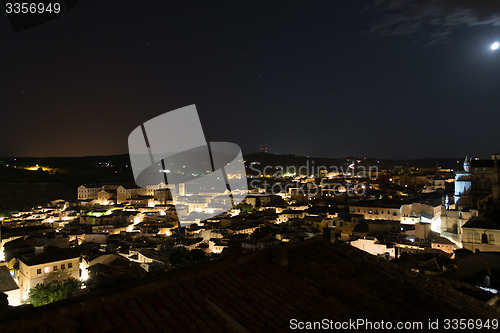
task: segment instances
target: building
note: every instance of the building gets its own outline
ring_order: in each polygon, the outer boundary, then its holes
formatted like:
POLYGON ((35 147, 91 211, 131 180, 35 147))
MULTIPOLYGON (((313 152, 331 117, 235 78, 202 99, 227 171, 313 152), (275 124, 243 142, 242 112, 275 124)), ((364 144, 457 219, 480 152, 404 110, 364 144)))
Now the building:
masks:
POLYGON ((107 191, 103 189, 104 190, 99 191, 97 195, 97 201, 99 205, 108 205, 111 203, 114 196, 113 193, 107 191))
POLYGON ((359 214, 363 215, 366 220, 392 220, 401 221, 401 203, 392 202, 370 201, 360 201, 360 202, 350 205, 349 210, 351 214, 359 214))
POLYGON ((492 251, 500 252, 500 219, 497 217, 481 215, 472 218, 462 226, 462 241, 463 247, 474 252, 478 250, 482 252, 494 252, 492 251))
POLYGON ((80 253, 72 249, 58 249, 60 250, 46 252, 33 256, 21 256, 19 259, 18 282, 21 292, 21 299, 26 300, 30 289, 38 284, 42 284, 54 281, 61 281, 69 278, 80 279, 80 271, 79 267, 80 259, 80 253))
POLYGON ((497 155, 492 155, 492 158, 488 160, 473 159, 470 164, 472 175, 472 186, 471 188, 472 204, 476 207, 479 201, 491 195, 493 191, 493 185, 498 184, 500 179, 499 178, 500 172, 499 167, 499 163, 500 154, 495 154, 497 155))
POLYGON ((21 304, 20 288, 13 279, 7 266, 0 266, 0 293, 4 292, 7 296, 9 306, 17 306, 21 304))
POLYGON ((467 194, 469 194, 469 190, 472 185, 472 174, 470 171, 470 167, 471 159, 466 156, 463 166, 463 171, 456 172, 455 183, 454 200, 453 205, 459 205, 462 207, 471 207, 472 205, 471 196, 467 194))
MULTIPOLYGON (((155 194, 155 188, 141 188, 137 187, 133 188, 126 188, 120 185, 117 189, 117 203, 120 204, 131 200, 132 199, 149 198, 153 198, 155 194)), ((147 205, 147 200, 146 203, 147 205)))
MULTIPOLYGON (((478 215, 478 210, 459 209, 447 210, 443 207, 442 209, 441 218, 440 233, 443 237, 450 238, 459 243, 462 241, 462 226, 470 219, 478 215)), ((434 232, 436 230, 433 228, 434 232)))
POLYGON ((431 242, 431 248, 440 250, 444 252, 452 254, 457 247, 454 243, 449 240, 445 238, 439 237, 441 238, 433 239, 431 242))
POLYGON ((146 249, 142 249, 137 252, 137 260, 141 265, 142 268, 147 271, 151 271, 153 266, 160 267, 164 267, 169 265, 169 261, 168 257, 161 255, 156 252, 152 250, 146 249))
POLYGON ((280 243, 281 242, 277 239, 273 237, 268 237, 258 240, 251 239, 243 240, 242 243, 242 249, 249 250, 256 250, 263 249, 279 245, 280 243))
POLYGON ((81 185, 77 190, 77 198, 79 201, 82 200, 93 200, 97 199, 98 193, 104 188, 100 187, 89 188, 83 185, 81 185))
POLYGON ((395 259, 396 255, 395 247, 389 247, 385 244, 380 244, 376 238, 366 238, 362 239, 359 239, 351 242, 351 245, 359 249, 369 253, 376 256, 383 257, 387 259, 395 259))
POLYGON ((420 222, 436 224, 437 231, 439 231, 441 222, 441 209, 442 205, 441 200, 434 200, 434 202, 422 203, 418 202, 414 202, 410 204, 403 204, 400 209, 401 215, 401 223, 406 224, 411 224, 413 225, 420 222))

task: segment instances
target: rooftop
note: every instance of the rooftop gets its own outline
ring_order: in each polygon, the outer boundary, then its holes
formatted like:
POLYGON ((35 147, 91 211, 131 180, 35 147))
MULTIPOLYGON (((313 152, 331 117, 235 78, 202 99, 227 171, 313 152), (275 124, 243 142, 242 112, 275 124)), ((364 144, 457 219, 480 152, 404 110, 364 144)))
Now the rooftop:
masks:
POLYGON ((80 257, 80 253, 78 249, 59 249, 55 250, 49 251, 37 255, 29 256, 23 255, 18 259, 28 266, 32 266, 37 265, 69 259, 78 258, 80 257))
POLYGON ((313 239, 311 240, 237 256, 184 269, 172 271, 161 277, 113 289, 85 295, 33 309, 26 312, 18 311, 9 314, 0 327, 4 333, 33 330, 41 326, 48 331, 56 330, 77 332, 98 331, 205 331, 209 332, 232 331, 283 331, 288 329, 291 317, 304 321, 314 321, 326 318, 333 320, 346 320, 356 318, 365 318, 369 320, 419 320, 427 322, 429 318, 499 318, 498 308, 487 306, 483 302, 462 293, 450 284, 445 284, 437 278, 413 274, 339 241, 333 244, 313 239))
POLYGON ((470 228, 489 229, 493 229, 500 230, 500 220, 497 216, 497 218, 489 216, 477 216, 469 219, 462 227, 463 228, 470 228))

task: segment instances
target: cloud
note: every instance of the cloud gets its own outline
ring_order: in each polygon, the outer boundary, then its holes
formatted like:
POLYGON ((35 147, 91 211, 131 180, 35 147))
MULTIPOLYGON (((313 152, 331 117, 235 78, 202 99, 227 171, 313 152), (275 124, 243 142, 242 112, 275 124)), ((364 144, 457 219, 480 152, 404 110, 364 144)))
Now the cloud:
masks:
POLYGON ((446 42, 453 29, 461 25, 487 25, 500 26, 500 0, 375 0, 365 9, 364 13, 374 17, 369 24, 368 32, 381 36, 392 36, 413 35, 418 36, 415 41, 420 45, 429 46, 446 42))

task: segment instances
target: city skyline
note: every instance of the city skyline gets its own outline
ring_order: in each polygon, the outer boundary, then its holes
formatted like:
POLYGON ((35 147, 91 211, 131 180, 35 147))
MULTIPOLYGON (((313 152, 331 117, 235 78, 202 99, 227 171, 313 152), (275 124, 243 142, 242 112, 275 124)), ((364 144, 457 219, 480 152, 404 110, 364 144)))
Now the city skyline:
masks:
POLYGON ((498 330, 500 323, 500 152, 499 140, 500 70, 500 2, 496 0, 294 0, 278 2, 196 1, 69 0, 14 2, 5 0, 0 15, 0 205, 0 332, 56 331, 76 332, 255 332, 326 329, 439 331, 450 330, 498 330))
POLYGON ((404 4, 371 1, 333 2, 313 4, 290 2, 285 5, 218 3, 169 4, 159 1, 141 5, 128 1, 121 2, 119 11, 113 3, 85 1, 54 21, 16 33, 11 32, 5 13, 0 14, 0 40, 5 47, 0 57, 2 74, 0 96, 3 113, 0 153, 3 157, 40 156, 90 156, 123 154, 127 152, 127 136, 136 125, 170 110, 196 103, 208 141, 231 141, 241 146, 244 154, 256 152, 260 144, 267 144, 271 153, 326 157, 359 156, 382 158, 403 158, 487 156, 498 151, 496 125, 500 119, 494 111, 500 100, 500 52, 491 49, 491 44, 500 39, 500 5, 492 1, 443 3, 409 1, 404 4))

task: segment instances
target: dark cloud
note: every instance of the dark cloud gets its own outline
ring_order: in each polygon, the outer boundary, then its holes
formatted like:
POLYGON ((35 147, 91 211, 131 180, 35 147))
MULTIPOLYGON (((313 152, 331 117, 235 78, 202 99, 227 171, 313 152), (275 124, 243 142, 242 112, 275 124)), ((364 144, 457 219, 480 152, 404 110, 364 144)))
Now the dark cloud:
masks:
POLYGON ((478 25, 489 25, 500 26, 500 0, 375 0, 371 5, 367 7, 365 12, 375 17, 370 23, 368 31, 380 36, 390 36, 415 35, 415 41, 420 45, 427 46, 446 42, 449 35, 455 28, 461 25, 473 26, 478 25))

